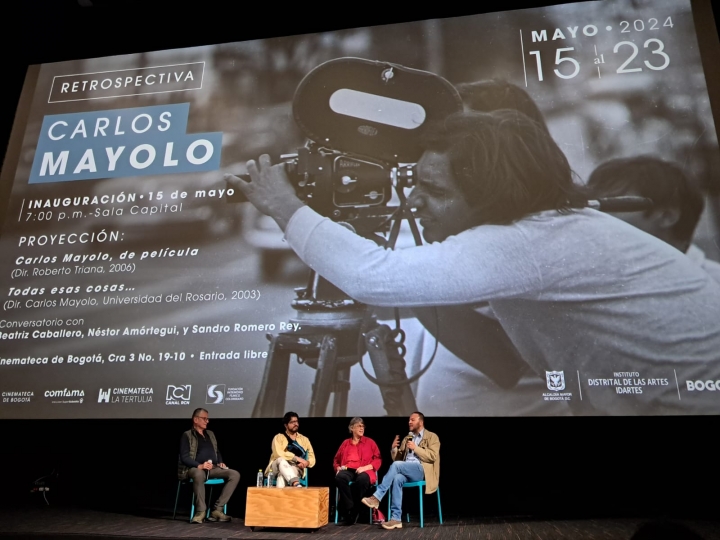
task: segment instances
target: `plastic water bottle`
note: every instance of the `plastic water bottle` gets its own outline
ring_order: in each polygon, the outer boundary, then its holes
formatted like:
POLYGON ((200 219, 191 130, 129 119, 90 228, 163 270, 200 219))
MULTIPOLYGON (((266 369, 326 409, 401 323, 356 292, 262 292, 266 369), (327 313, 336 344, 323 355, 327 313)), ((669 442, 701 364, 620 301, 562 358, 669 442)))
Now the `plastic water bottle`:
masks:
POLYGON ((262 487, 263 485, 264 476, 262 471, 261 468, 258 472, 257 477, 256 487, 262 487))
POLYGON ((274 483, 275 481, 275 475, 271 470, 268 474, 267 481, 268 479, 268 483, 267 487, 272 488, 270 487, 275 487, 274 483))

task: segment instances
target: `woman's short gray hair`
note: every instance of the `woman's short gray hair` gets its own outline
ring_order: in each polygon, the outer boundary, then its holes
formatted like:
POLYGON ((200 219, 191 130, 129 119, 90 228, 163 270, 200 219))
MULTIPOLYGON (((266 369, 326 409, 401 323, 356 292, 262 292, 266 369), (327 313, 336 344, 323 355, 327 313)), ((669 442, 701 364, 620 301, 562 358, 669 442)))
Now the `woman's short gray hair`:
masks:
POLYGON ((352 429, 354 425, 359 424, 364 424, 363 418, 359 417, 353 417, 350 422, 348 428, 349 432, 352 432, 352 429))

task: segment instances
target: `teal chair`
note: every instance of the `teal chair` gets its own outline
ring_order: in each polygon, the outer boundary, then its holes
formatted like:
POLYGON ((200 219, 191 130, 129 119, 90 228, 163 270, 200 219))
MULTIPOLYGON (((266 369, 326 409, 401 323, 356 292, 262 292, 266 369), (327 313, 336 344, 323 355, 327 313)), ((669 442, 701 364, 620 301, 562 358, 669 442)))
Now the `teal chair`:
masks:
MULTIPOLYGON (((337 486, 336 488, 335 509, 335 524, 339 523, 338 522, 339 517, 338 512, 339 492, 337 486)), ((370 509, 369 523, 372 524, 372 509, 370 509)), ((373 485, 377 490, 377 480, 373 485)), ((349 482, 348 486, 349 485, 352 485, 353 482, 349 482)))
MULTIPOLYGON (((213 478, 205 481, 205 486, 210 485, 210 493, 208 499, 208 503, 211 501, 213 485, 224 484, 224 479, 220 478, 213 478)), ((192 478, 187 480, 179 480, 177 489, 175 505, 173 515, 173 520, 175 519, 180 490, 183 483, 193 483, 192 478)), ((195 495, 193 490, 190 517, 190 522, 195 514, 195 506, 194 501, 195 495)), ((208 504, 206 518, 209 518, 211 511, 210 504, 208 504)), ((223 512, 227 514, 227 505, 224 505, 223 512)))
MULTIPOLYGON (((423 491, 426 483, 423 479, 422 481, 410 482, 406 482, 403 487, 408 488, 419 487, 419 501, 420 523, 420 528, 424 527, 424 520, 423 491)), ((442 526, 443 523, 440 494, 440 490, 438 486, 437 493, 437 499, 439 522, 442 526)), ((388 491, 388 511, 390 514, 391 502, 391 491, 388 491)), ((407 522, 410 522, 410 515, 408 512, 406 515, 407 522)))

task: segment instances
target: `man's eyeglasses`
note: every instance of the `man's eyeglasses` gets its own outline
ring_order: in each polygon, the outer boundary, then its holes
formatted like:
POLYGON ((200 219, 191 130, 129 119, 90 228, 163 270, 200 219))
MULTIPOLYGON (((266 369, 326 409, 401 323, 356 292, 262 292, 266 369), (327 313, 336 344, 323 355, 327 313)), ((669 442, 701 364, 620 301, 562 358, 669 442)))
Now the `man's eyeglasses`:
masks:
POLYGON ((203 417, 197 416, 194 418, 208 422, 209 422, 209 417, 203 417))

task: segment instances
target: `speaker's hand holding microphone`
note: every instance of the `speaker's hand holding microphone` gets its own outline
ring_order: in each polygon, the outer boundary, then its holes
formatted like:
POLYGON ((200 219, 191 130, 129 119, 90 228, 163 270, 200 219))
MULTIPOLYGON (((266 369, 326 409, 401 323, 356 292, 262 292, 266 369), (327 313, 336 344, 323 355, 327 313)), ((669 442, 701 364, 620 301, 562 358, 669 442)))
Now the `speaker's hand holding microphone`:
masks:
POLYGON ((413 441, 414 437, 414 433, 410 431, 406 437, 406 448, 412 451, 414 451, 416 446, 414 442, 413 441))

